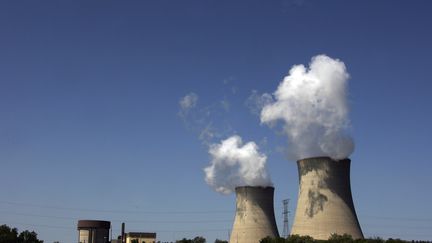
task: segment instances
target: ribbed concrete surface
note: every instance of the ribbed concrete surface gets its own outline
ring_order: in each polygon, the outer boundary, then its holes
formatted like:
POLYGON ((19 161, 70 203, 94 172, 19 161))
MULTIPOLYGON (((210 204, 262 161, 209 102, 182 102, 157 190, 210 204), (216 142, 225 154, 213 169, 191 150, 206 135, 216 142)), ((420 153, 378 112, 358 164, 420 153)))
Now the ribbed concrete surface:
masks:
POLYGON ((350 183, 350 159, 335 161, 326 157, 319 157, 300 160, 297 162, 299 175, 299 193, 296 212, 291 234, 308 235, 316 239, 328 239, 334 233, 351 235, 354 239, 363 238, 363 236, 356 214, 352 198, 350 183))
POLYGON ((267 188, 245 186, 245 187, 236 187, 236 213, 232 231, 230 237, 230 243, 258 243, 263 238, 268 236, 275 237, 279 237, 274 215, 274 207, 273 203, 274 189, 273 187, 265 187, 267 188))

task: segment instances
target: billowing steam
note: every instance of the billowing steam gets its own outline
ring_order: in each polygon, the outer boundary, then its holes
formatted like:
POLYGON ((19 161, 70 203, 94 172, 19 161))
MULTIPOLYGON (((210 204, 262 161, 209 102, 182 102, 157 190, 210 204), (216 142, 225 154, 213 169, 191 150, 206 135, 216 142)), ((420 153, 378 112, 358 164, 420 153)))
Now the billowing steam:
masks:
POLYGON ((290 158, 295 160, 312 157, 323 156, 328 156, 334 159, 341 159, 346 158, 353 152, 354 146, 352 139, 347 132, 350 124, 348 116, 349 110, 347 102, 347 81, 349 77, 343 62, 337 59, 333 59, 325 55, 319 55, 312 58, 310 65, 308 69, 303 65, 294 65, 274 93, 275 102, 265 105, 261 111, 261 122, 272 125, 278 120, 284 121, 284 131, 288 137, 288 153, 290 158))
POLYGON ((210 145, 209 152, 212 158, 209 166, 204 169, 206 182, 218 192, 228 194, 235 190, 235 187, 242 186, 260 186, 264 187, 272 185, 270 178, 265 167, 267 158, 264 154, 260 153, 257 144, 253 142, 249 142, 244 145, 240 136, 234 135, 223 141, 219 144, 214 144, 210 145))

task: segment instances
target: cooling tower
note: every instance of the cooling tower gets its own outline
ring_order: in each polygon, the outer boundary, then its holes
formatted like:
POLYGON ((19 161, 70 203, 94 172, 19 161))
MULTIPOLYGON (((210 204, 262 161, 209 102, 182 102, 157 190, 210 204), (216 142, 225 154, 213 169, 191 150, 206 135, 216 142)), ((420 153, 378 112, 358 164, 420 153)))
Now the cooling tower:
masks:
POLYGON ((350 159, 335 161, 326 157, 316 157, 297 161, 299 177, 299 192, 296 212, 291 234, 304 235, 308 235, 316 239, 326 240, 334 233, 342 235, 342 234, 350 234, 354 239, 363 238, 363 236, 356 214, 352 198, 350 183, 350 159))
POLYGON ((277 237, 279 236, 275 220, 273 200, 274 192, 274 187, 257 187, 245 186, 236 188, 236 212, 232 231, 230 237, 230 243, 259 243, 260 240, 268 236, 273 237, 277 237))

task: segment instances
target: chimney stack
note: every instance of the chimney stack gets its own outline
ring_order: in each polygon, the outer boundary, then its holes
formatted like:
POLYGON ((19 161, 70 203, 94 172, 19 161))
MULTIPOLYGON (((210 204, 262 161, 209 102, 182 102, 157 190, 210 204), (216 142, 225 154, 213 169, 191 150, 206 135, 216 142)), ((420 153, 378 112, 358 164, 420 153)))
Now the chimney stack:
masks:
POLYGON ((125 224, 123 221, 121 229, 121 241, 122 243, 126 243, 125 234, 125 224))

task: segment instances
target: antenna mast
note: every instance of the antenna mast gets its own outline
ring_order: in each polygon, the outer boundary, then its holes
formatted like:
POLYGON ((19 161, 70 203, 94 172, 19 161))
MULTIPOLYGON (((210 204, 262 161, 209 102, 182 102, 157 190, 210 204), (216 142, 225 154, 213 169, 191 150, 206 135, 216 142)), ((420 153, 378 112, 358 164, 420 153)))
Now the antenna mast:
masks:
POLYGON ((283 202, 283 220, 284 224, 283 231, 283 238, 288 238, 289 234, 289 228, 288 215, 290 211, 289 212, 288 207, 289 199, 285 199, 281 202, 283 202))

